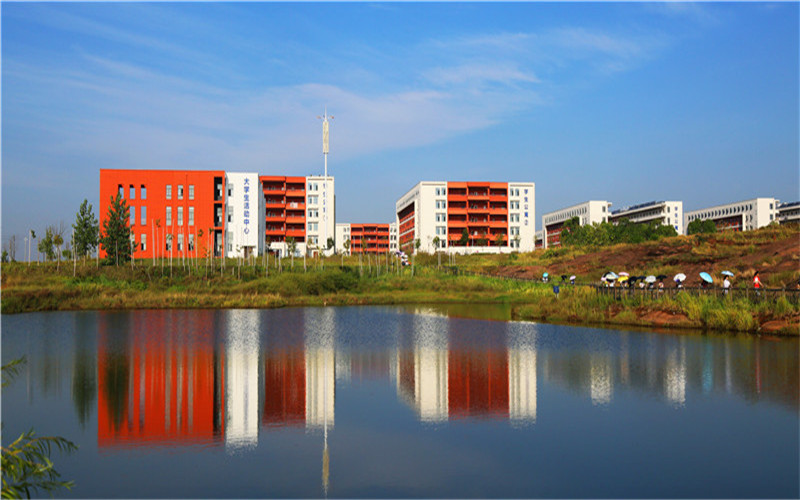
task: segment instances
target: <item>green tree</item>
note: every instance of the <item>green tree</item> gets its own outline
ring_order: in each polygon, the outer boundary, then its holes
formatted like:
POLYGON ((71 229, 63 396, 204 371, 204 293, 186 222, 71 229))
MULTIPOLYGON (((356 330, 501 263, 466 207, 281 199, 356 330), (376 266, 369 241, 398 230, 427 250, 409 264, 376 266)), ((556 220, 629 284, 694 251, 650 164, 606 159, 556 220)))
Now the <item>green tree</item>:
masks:
POLYGON ((129 224, 130 212, 126 202, 119 193, 114 197, 112 197, 106 218, 103 222, 103 233, 100 239, 100 243, 103 249, 106 253, 106 264, 119 264, 119 262, 128 262, 131 258, 132 248, 130 242, 130 231, 129 224))
POLYGON ((441 264, 441 255, 439 251, 440 249, 440 243, 441 241, 438 235, 434 237, 432 241, 437 255, 437 268, 440 268, 441 264))
POLYGON ((2 254, 2 263, 6 263, 9 262, 9 258, 8 253, 5 249, 3 249, 2 254))
POLYGON ((501 233, 498 233, 495 238, 495 244, 498 248, 504 246, 505 238, 505 234, 501 233))
POLYGON ((488 238, 486 234, 487 233, 481 233, 478 240, 478 246, 486 246, 488 242, 488 238))
POLYGON ((335 242, 333 237, 329 237, 327 240, 327 245, 326 250, 329 250, 334 247, 335 242))
POLYGON ((468 228, 464 228, 462 232, 461 237, 459 240, 459 244, 462 246, 467 246, 469 241, 469 233, 467 229, 468 228))
POLYGON ((700 234, 707 234, 716 232, 716 224, 711 220, 706 220, 696 219, 688 224, 687 229, 687 235, 700 234))
MULTIPOLYGON (((62 481, 49 457, 54 447, 63 452, 70 453, 77 450, 77 445, 61 437, 36 436, 35 432, 31 429, 21 435, 7 446, 1 446, 0 468, 2 472, 2 498, 29 498, 39 490, 43 490, 51 493, 61 488, 69 489, 74 485, 74 481, 62 481)), ((10 381, 19 371, 25 358, 21 358, 2 366, 2 387, 7 386, 10 381)))
POLYGON ((99 223, 93 212, 91 204, 88 204, 88 200, 84 199, 77 213, 75 222, 72 226, 74 230, 74 242, 73 247, 77 257, 84 258, 92 252, 97 247, 98 243, 99 223))
POLYGON ((55 260, 54 239, 54 229, 52 226, 48 226, 45 232, 45 236, 39 240, 37 247, 38 251, 44 256, 46 260, 55 260))

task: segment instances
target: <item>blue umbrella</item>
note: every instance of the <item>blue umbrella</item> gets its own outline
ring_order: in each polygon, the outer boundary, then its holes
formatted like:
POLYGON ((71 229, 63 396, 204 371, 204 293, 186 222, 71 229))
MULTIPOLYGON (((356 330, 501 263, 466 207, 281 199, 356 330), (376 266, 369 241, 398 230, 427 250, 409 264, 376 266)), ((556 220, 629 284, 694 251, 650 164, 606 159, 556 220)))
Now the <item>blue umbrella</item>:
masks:
POLYGON ((701 271, 700 276, 705 282, 709 283, 713 283, 713 278, 706 272, 702 272, 701 271))
POLYGON ((550 275, 546 272, 544 272, 543 275, 543 277, 547 277, 550 275))
POLYGON ((726 270, 721 272, 721 274, 725 276, 734 277, 734 273, 733 273, 729 271, 726 270))

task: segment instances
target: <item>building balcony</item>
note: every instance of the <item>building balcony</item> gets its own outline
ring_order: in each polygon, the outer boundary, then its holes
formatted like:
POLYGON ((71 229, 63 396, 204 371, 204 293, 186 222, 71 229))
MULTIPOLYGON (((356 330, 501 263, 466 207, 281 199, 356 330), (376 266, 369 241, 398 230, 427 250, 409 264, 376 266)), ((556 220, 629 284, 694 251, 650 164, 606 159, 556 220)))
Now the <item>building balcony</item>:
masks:
POLYGON ((305 210, 306 206, 306 204, 304 203, 291 201, 287 200, 286 205, 286 209, 289 210, 305 210))
POLYGON ((451 202, 463 202, 467 201, 467 196, 464 194, 451 194, 453 193, 447 195, 448 204, 451 202))
POLYGON ((286 220, 286 216, 283 214, 267 214, 265 218, 266 222, 283 222, 286 220))
POLYGON ((267 226, 265 233, 267 235, 282 235, 285 231, 283 227, 278 227, 272 226, 274 227, 267 226))
POLYGON ((475 205, 471 205, 468 209, 469 214, 470 213, 485 213, 489 214, 490 210, 488 206, 475 205))
POLYGON ((285 219, 287 224, 305 224, 305 217, 301 216, 296 216, 288 215, 288 213, 285 219))
POLYGON ((286 232, 286 236, 289 237, 300 238, 304 238, 305 236, 305 230, 303 229, 287 229, 286 232))
POLYGON ((265 206, 268 207, 284 207, 286 203, 282 200, 278 200, 274 199, 273 200, 267 199, 265 202, 265 206))

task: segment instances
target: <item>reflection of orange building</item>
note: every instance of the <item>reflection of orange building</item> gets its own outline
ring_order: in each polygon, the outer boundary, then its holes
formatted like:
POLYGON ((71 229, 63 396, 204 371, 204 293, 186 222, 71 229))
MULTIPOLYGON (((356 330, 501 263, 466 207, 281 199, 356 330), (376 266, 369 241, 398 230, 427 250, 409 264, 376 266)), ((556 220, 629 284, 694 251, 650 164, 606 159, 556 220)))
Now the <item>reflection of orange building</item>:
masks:
POLYGON ((456 351, 451 344, 449 351, 444 349, 418 349, 414 352, 406 351, 398 353, 398 387, 402 396, 415 406, 424 420, 438 420, 445 417, 451 418, 495 416, 507 418, 509 414, 509 371, 508 354, 506 350, 471 351, 456 351))
POLYGON ((124 315, 102 317, 99 324, 98 362, 98 447, 122 446, 147 442, 157 443, 192 443, 220 442, 225 429, 221 411, 224 407, 224 361, 215 355, 213 340, 196 336, 191 325, 202 321, 203 312, 195 311, 168 314, 158 311, 150 317, 141 313, 135 317, 141 320, 130 323, 124 315), (175 331, 171 319, 175 319, 189 335, 161 337, 148 337, 149 330, 166 332, 175 331))
POLYGON ((450 417, 482 416, 486 415, 508 417, 509 402, 508 365, 508 356, 506 351, 466 352, 460 352, 451 350, 448 357, 448 403, 450 417))
POLYGON ((300 347, 283 350, 266 356, 264 363, 265 367, 264 382, 264 405, 262 419, 263 424, 274 426, 299 425, 304 425, 306 414, 306 369, 304 349, 300 347))

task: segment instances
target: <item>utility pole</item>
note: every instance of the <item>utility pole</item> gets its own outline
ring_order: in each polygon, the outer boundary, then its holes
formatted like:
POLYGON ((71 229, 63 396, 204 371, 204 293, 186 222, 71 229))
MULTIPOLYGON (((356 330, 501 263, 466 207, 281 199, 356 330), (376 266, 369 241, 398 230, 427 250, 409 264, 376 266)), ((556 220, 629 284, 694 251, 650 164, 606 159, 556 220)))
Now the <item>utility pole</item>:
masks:
POLYGON ((327 239, 328 235, 327 231, 328 209, 329 207, 327 194, 328 172, 327 164, 329 149, 329 122, 327 118, 334 119, 334 116, 328 116, 326 107, 323 116, 318 118, 323 120, 322 128, 323 136, 323 145, 322 150, 324 158, 324 175, 322 200, 323 198, 322 206, 323 240, 324 244, 320 247, 324 250, 327 245, 327 239))

